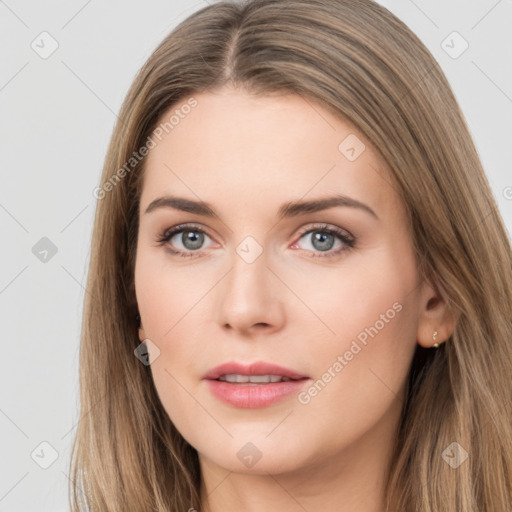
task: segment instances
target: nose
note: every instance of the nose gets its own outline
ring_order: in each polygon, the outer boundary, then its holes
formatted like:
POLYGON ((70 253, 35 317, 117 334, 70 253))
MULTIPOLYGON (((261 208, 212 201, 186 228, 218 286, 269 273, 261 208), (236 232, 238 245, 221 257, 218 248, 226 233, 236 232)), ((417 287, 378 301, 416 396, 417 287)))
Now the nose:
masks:
POLYGON ((269 334, 282 328, 284 321, 284 308, 283 297, 286 289, 283 284, 269 267, 265 250, 255 261, 248 262, 235 251, 232 260, 232 267, 219 288, 218 312, 219 324, 224 330, 231 330, 246 335, 263 332, 269 334))

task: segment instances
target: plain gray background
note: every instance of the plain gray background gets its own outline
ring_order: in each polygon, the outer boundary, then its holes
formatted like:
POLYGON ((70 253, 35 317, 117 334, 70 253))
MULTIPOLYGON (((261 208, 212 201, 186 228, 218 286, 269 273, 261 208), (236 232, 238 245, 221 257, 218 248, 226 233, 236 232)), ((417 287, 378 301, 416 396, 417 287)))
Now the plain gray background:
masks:
MULTIPOLYGON (((78 346, 93 215, 96 202, 92 192, 98 183, 107 146, 120 105, 138 69, 156 46, 176 24, 207 3, 203 1, 173 1, 132 2, 88 0, 36 2, 0 1, 2 63, 0 71, 1 139, 1 161, 0 218, 3 260, 0 269, 0 304, 2 343, 0 414, 1 441, 0 512, 67 511, 68 464, 71 444, 78 418, 78 346), (59 45, 51 55, 52 45, 59 45)), ((508 0, 390 0, 381 2, 412 28, 432 52, 446 74, 464 112, 509 233, 512 227, 512 36, 512 2, 508 0)))

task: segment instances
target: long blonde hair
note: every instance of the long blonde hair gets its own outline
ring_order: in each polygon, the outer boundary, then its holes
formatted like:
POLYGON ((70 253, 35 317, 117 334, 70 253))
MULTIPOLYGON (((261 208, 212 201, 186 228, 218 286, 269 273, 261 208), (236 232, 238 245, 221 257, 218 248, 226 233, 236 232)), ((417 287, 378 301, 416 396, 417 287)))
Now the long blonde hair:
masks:
POLYGON ((138 343, 134 286, 134 267, 141 182, 145 159, 129 160, 147 141, 161 117, 172 105, 190 96, 229 84, 263 95, 281 91, 295 93, 347 120, 364 133, 387 161, 406 206, 421 273, 441 290, 458 319, 453 334, 438 350, 427 351, 418 346, 411 365, 408 390, 387 479, 387 510, 391 512, 510 512, 512 508, 512 314, 512 253, 506 232, 465 120, 441 68, 419 39, 387 9, 369 0, 251 0, 241 3, 220 2, 201 9, 177 26, 160 44, 138 74, 125 99, 109 147, 98 192, 80 348, 80 391, 81 413, 72 450, 70 497, 73 510, 107 511, 146 510, 169 511, 201 510, 200 489, 201 476, 196 450, 186 442, 169 419, 156 393, 149 369, 133 355, 138 343), (455 469, 443 457, 453 443, 468 453, 468 459, 455 469))

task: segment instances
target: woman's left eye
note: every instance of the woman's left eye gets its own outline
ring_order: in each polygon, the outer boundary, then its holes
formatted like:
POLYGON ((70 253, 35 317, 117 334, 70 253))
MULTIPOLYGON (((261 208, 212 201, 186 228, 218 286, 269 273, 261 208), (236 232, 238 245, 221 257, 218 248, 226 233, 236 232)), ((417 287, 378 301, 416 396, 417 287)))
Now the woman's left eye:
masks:
MULTIPOLYGON (((325 255, 321 254, 312 254, 311 257, 321 257, 326 258, 339 256, 342 253, 351 250, 355 245, 355 238, 347 232, 339 228, 326 225, 318 225, 301 232, 299 240, 305 237, 309 240, 313 250, 322 253, 326 253, 325 255), (336 250, 332 250, 336 242, 336 239, 341 242, 341 247, 339 244, 336 250)), ((294 243, 292 247, 295 248, 298 243, 294 243)))
MULTIPOLYGON (((355 238, 347 232, 336 227, 331 227, 327 225, 318 225, 302 231, 299 240, 309 237, 313 252, 326 253, 326 255, 320 254, 313 254, 312 257, 333 257, 338 255, 353 248, 355 244, 355 238), (337 240, 342 244, 334 250, 332 250, 337 240)), ((165 231, 158 237, 157 242, 161 245, 168 244, 171 253, 181 257, 195 257, 200 255, 200 251, 206 238, 211 239, 204 230, 196 226, 187 224, 188 225, 179 225, 165 231), (175 247, 178 242, 178 248, 175 247)), ((298 244, 296 241, 291 248, 297 248, 298 244)))

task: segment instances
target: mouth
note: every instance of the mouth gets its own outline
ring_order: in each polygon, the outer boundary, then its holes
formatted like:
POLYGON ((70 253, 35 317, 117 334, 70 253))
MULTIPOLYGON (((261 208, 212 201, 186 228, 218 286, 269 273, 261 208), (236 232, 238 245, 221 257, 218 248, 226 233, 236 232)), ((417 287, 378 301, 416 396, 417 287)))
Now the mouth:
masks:
POLYGON ((231 361, 217 366, 206 373, 202 378, 209 380, 221 380, 234 383, 246 383, 265 384, 283 381, 305 379, 309 377, 297 371, 271 363, 260 361, 248 364, 231 361))
POLYGON ((247 365, 234 362, 229 362, 212 369, 202 378, 208 382, 209 389, 214 396, 223 402, 239 408, 259 408, 271 405, 299 392, 304 386, 305 382, 311 378, 293 370, 269 363, 258 362, 247 365))
POLYGON ((292 379, 284 376, 267 374, 269 375, 253 375, 231 374, 227 374, 225 375, 221 375, 218 379, 214 379, 214 380, 236 384, 263 385, 272 383, 287 382, 298 380, 303 380, 301 379, 292 379))

